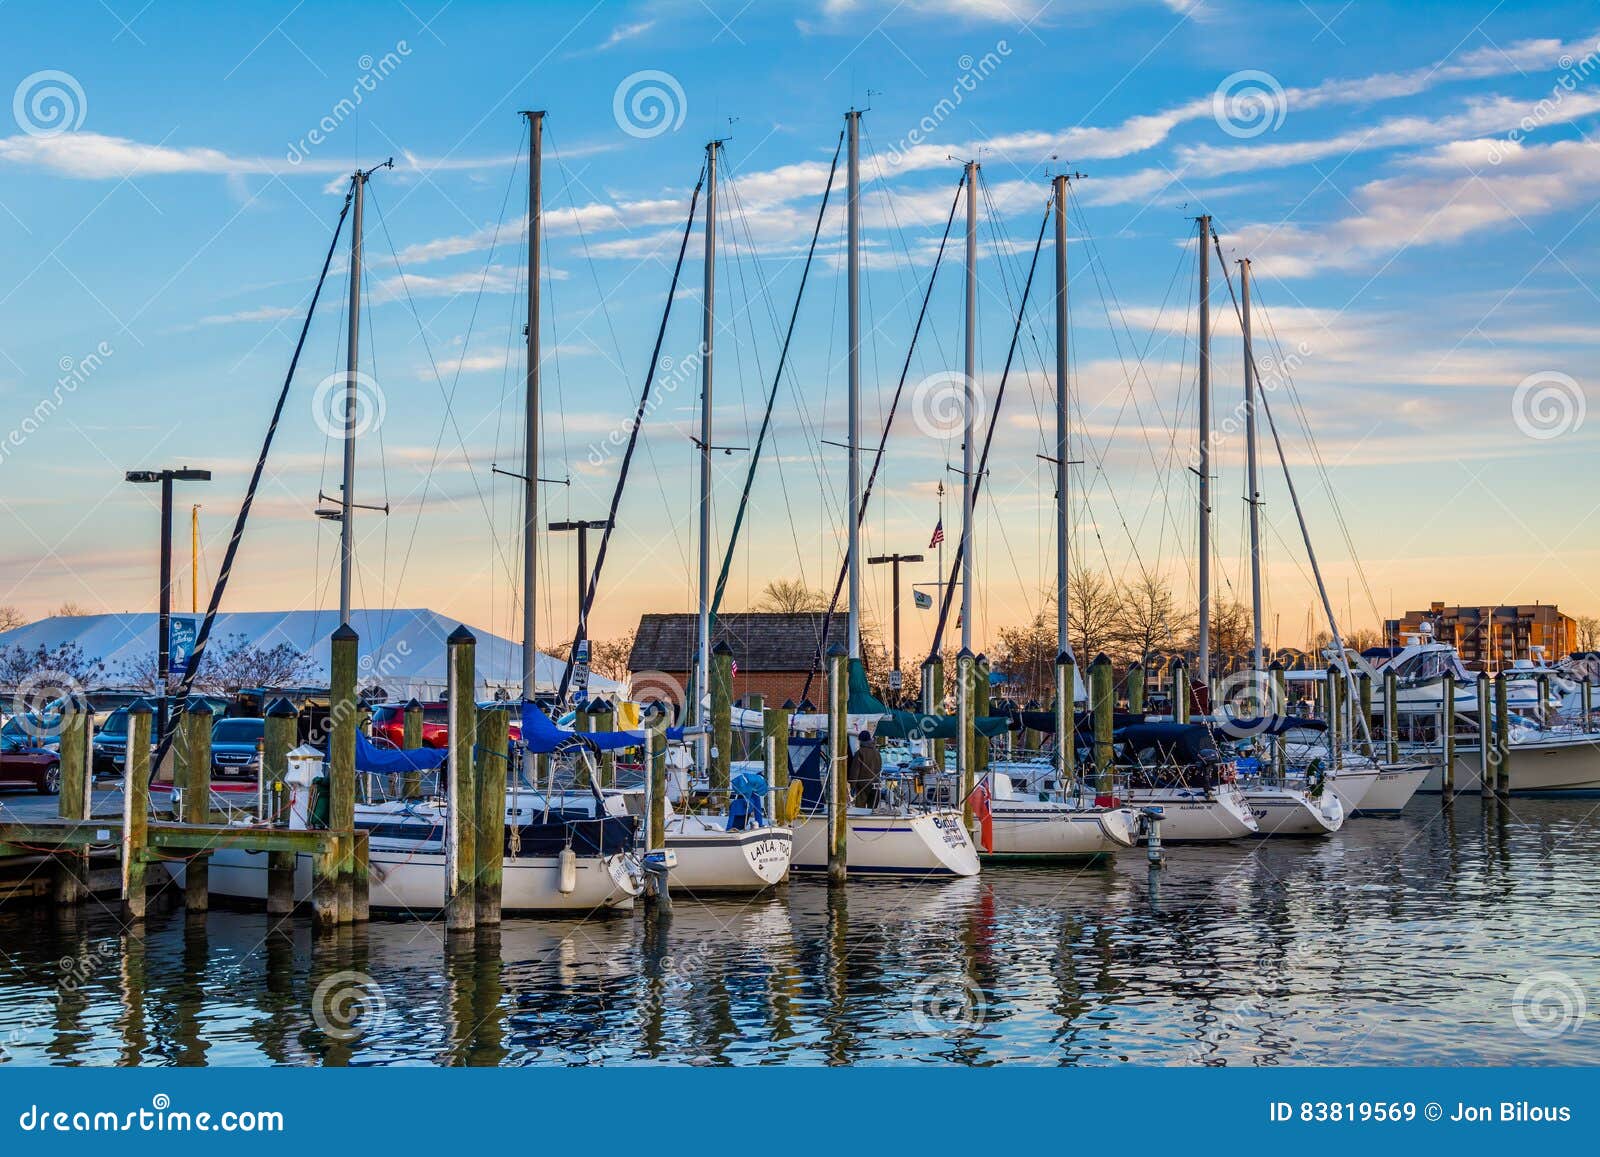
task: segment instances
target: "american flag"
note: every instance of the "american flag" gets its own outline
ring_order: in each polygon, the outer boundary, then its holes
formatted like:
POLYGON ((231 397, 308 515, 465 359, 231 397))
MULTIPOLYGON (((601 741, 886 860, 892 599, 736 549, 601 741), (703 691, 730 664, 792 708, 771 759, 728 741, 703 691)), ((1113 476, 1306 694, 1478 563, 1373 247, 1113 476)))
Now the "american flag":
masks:
POLYGON ((945 541, 945 534, 942 524, 942 518, 937 523, 934 529, 928 549, 933 549, 945 541))

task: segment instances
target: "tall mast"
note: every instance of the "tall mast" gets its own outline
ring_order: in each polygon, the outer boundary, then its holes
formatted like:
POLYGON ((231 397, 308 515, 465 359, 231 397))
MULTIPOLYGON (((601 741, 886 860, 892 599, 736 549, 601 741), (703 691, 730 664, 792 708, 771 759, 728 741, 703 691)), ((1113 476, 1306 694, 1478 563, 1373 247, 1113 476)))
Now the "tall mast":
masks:
POLYGON ((713 366, 715 281, 714 268, 716 231, 716 169, 717 151, 722 142, 714 140, 706 144, 707 188, 705 215, 702 362, 702 400, 700 432, 699 559, 699 590, 695 687, 695 719, 703 727, 709 724, 706 703, 710 685, 710 622, 712 587, 710 555, 712 467, 711 462, 712 442, 713 366))
POLYGON ((1068 619, 1069 548, 1068 541, 1068 443, 1069 439, 1068 348, 1067 221, 1066 223, 1068 176, 1059 173, 1054 180, 1056 262, 1055 266, 1056 346, 1056 404, 1055 455, 1057 466, 1056 518, 1057 624, 1057 654, 1070 654, 1068 619))
POLYGON ((1198 217, 1199 297, 1198 422, 1198 452, 1197 463, 1199 504, 1198 519, 1198 651, 1195 675, 1205 687, 1210 686, 1210 557, 1211 553, 1210 532, 1211 497, 1210 492, 1211 376, 1209 293, 1209 266, 1210 216, 1204 215, 1198 217))
POLYGON ((962 521, 961 535, 962 555, 961 640, 963 650, 972 651, 972 586, 974 567, 972 534, 976 428, 976 312, 977 282, 976 278, 977 204, 976 184, 979 166, 974 160, 966 163, 966 263, 964 384, 963 388, 962 521))
POLYGON ((355 467, 355 447, 358 398, 360 295, 362 261, 364 189, 369 173, 358 170, 353 177, 352 233, 350 254, 347 359, 343 429, 343 465, 340 512, 340 625, 349 625, 351 616, 354 548, 353 526, 355 467))
POLYGON ((523 559, 521 697, 532 701, 536 692, 536 604, 538 524, 538 465, 540 401, 540 335, 542 207, 542 135, 543 111, 525 111, 529 124, 528 260, 528 308, 526 331, 523 559))
POLYGON ((849 596, 847 645, 850 660, 860 660, 860 512, 861 498, 859 453, 860 437, 860 386, 859 251, 860 231, 859 208, 859 110, 851 110, 845 114, 848 139, 847 248, 848 320, 848 523, 849 533, 847 555, 849 596))
POLYGON ((1263 619, 1259 509, 1257 418, 1256 413, 1256 384, 1251 333, 1250 280, 1250 262, 1248 258, 1239 260, 1241 280, 1241 310, 1244 357, 1246 442, 1250 545, 1253 631, 1252 670, 1258 672, 1263 669, 1263 619))

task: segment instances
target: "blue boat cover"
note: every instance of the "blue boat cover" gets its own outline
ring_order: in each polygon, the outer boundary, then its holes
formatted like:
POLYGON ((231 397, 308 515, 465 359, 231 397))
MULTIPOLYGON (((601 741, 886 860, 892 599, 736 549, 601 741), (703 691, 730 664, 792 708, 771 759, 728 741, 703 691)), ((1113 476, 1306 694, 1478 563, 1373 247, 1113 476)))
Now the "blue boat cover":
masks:
MULTIPOLYGON (((531 753, 546 754, 575 745, 587 746, 593 751, 612 751, 643 746, 646 733, 640 731, 581 732, 557 726, 537 703, 524 701, 521 710, 521 741, 531 753)), ((677 741, 683 738, 683 728, 666 728, 666 735, 669 740, 677 741)))
POLYGON ((377 747, 363 734, 358 731, 356 737, 355 768, 360 772, 383 774, 403 774, 434 770, 441 766, 448 758, 448 750, 443 748, 424 748, 409 750, 401 750, 377 747))

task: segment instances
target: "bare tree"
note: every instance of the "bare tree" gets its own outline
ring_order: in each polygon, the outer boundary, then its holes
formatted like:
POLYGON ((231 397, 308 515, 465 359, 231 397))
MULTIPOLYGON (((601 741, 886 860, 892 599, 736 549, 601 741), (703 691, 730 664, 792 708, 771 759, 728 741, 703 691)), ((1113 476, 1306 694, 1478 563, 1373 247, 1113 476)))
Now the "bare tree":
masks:
POLYGON ((1136 580, 1124 586, 1121 603, 1121 641, 1129 663, 1148 662, 1152 653, 1180 648, 1196 629, 1194 612, 1180 609, 1170 586, 1158 576, 1143 572, 1136 580))
MULTIPOLYGON (((1090 571, 1079 571, 1073 575, 1068 584, 1068 635, 1080 665, 1086 666, 1100 653, 1115 650, 1122 619, 1121 595, 1116 585, 1108 576, 1090 571)), ((1047 602, 1054 605, 1053 591, 1047 602)))
POLYGON ((82 604, 69 600, 61 604, 54 613, 58 617, 78 617, 90 615, 94 612, 82 604))
POLYGON ((80 644, 68 642, 51 649, 41 644, 31 651, 17 644, 0 651, 0 686, 14 689, 31 681, 42 679, 51 684, 74 684, 81 688, 98 683, 106 666, 99 658, 86 655, 80 644))
POLYGON ((30 620, 20 609, 13 605, 0 606, 0 632, 12 630, 26 625, 30 620))
MULTIPOLYGON (((235 633, 227 636, 208 646, 192 684, 193 689, 214 693, 230 693, 249 688, 285 688, 303 683, 317 671, 316 659, 286 642, 263 648, 245 636, 235 633)), ((124 663, 118 672, 118 680, 130 686, 155 691, 158 683, 156 655, 148 655, 124 663)), ((169 672, 168 692, 174 692, 181 686, 182 676, 169 672)))
POLYGON ((1600 616, 1579 616, 1576 620, 1577 627, 1576 644, 1576 650, 1587 652, 1600 649, 1600 616))
POLYGON ((825 611, 829 602, 823 593, 808 587, 801 579, 775 579, 766 585, 761 596, 751 607, 755 611, 773 613, 792 613, 825 611))
POLYGON ((1005 672, 1009 680, 1010 694, 1021 701, 1048 701, 1054 696, 1054 667, 1058 649, 1057 631, 1052 598, 1025 624, 1015 627, 1002 627, 997 631, 998 642, 992 662, 994 667, 1005 672))

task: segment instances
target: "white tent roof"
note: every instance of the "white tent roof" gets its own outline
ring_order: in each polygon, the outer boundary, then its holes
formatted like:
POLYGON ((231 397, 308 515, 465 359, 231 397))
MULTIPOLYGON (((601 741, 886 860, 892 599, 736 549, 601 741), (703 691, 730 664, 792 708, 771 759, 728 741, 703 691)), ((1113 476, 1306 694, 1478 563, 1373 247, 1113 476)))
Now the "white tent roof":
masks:
MULTIPOLYGON (((364 610, 353 610, 350 623, 360 637, 360 685, 381 685, 393 698, 439 698, 446 686, 446 640, 460 622, 426 609, 364 610)), ((63 644, 78 644, 86 658, 105 663, 104 682, 113 685, 123 681, 120 674, 136 663, 148 662, 157 647, 158 617, 154 612, 53 617, 0 634, 0 648, 53 649, 63 644)), ((266 649, 285 642, 312 657, 316 665, 304 682, 325 687, 329 679, 329 637, 339 624, 337 611, 219 612, 209 642, 214 646, 237 634, 266 649)), ((521 644, 469 626, 475 635, 479 696, 486 697, 502 687, 514 693, 521 685, 521 644)), ((536 663, 539 689, 553 691, 563 671, 563 661, 541 652, 536 663)), ((590 693, 611 693, 621 689, 617 682, 591 674, 590 693)), ((174 616, 199 621, 204 615, 174 616)))

